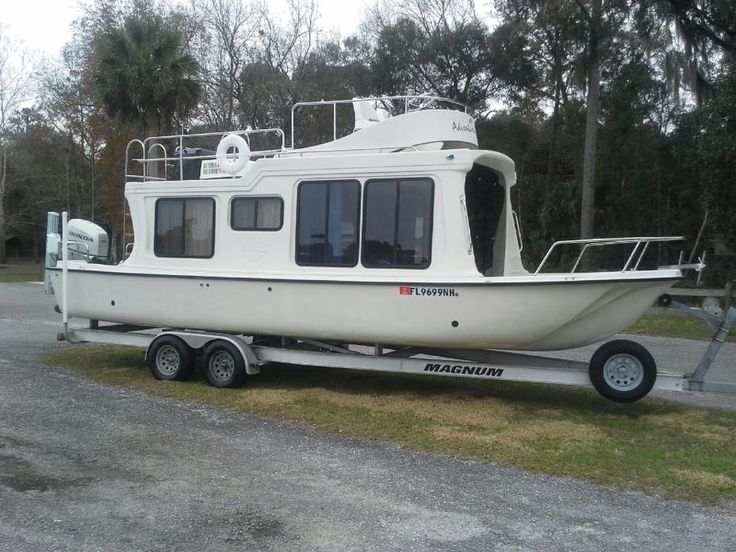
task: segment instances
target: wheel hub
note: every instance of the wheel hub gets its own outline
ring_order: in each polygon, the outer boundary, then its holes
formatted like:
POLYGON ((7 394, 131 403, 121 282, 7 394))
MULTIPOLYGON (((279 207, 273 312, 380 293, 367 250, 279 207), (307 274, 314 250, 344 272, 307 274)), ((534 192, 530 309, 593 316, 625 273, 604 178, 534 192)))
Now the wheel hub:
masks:
POLYGON ((213 377, 217 380, 223 382, 227 381, 232 378, 235 368, 235 362, 232 356, 228 353, 223 351, 214 354, 210 360, 210 371, 213 377))
POLYGON ((174 375, 180 367, 180 356, 177 350, 172 345, 165 345, 160 347, 156 354, 156 366, 163 375, 170 376, 174 375))
POLYGON ((609 358, 604 365, 604 372, 607 383, 613 388, 622 391, 627 391, 635 388, 642 382, 644 375, 644 369, 640 360, 632 355, 626 354, 618 354, 609 358))

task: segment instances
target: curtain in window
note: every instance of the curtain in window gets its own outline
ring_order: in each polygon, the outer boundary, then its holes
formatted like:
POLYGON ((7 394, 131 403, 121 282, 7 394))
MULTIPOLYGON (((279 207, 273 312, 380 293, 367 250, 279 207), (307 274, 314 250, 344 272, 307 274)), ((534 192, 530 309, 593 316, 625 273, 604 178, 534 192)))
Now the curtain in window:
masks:
POLYGON ((213 251, 213 233, 214 217, 213 200, 208 198, 203 199, 186 199, 185 225, 184 229, 185 233, 184 255, 195 257, 208 257, 212 255, 213 251))
POLYGON ((164 256, 179 256, 183 254, 183 235, 182 230, 183 208, 184 204, 183 200, 175 199, 162 199, 157 202, 156 207, 157 211, 156 218, 155 251, 157 255, 164 256))
POLYGON ((258 229, 275 229, 280 228, 281 224, 282 205, 280 198, 260 198, 258 201, 258 229))
POLYGON ((256 216, 256 200, 249 198, 236 198, 232 203, 232 215, 231 224, 233 229, 238 230, 255 228, 256 216))

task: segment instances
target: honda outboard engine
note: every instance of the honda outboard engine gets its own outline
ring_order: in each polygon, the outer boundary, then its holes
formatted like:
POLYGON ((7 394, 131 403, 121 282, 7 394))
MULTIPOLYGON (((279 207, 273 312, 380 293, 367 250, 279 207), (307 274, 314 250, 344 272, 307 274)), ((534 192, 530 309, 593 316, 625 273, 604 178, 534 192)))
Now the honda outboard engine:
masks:
POLYGON ((98 225, 90 221, 81 219, 68 220, 69 259, 84 259, 89 261, 96 260, 103 260, 108 257, 109 249, 109 239, 107 233, 98 225))
MULTIPOLYGON (((67 222, 69 246, 68 258, 72 260, 103 261, 107 259, 109 252, 109 239, 105 230, 98 225, 90 221, 81 219, 72 219, 67 222)), ((62 236, 57 232, 59 215, 55 213, 49 213, 46 242, 46 265, 53 268, 62 257, 62 236)))
MULTIPOLYGON (((68 259, 73 260, 84 260, 88 262, 105 262, 109 254, 109 238, 105 230, 98 225, 90 221, 81 219, 68 220, 67 227, 69 245, 68 250, 68 259)), ((46 268, 54 268, 59 264, 62 258, 62 236, 58 233, 59 225, 59 214, 55 212, 48 212, 47 219, 46 254, 45 264, 46 268)), ((49 273, 46 271, 44 278, 44 292, 48 294, 53 292, 49 273)))

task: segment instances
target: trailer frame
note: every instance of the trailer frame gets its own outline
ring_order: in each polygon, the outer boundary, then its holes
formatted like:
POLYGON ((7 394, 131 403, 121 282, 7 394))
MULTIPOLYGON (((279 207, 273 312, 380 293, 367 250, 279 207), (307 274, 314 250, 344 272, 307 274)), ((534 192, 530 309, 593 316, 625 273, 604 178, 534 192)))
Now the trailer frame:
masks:
MULTIPOLYGON (((60 338, 73 343, 88 342, 134 346, 146 348, 146 357, 155 340, 163 336, 175 336, 182 340, 195 352, 201 352, 214 341, 225 341, 234 345, 242 354, 247 375, 259 374, 261 366, 272 363, 394 373, 402 373, 590 387, 589 363, 547 356, 494 350, 456 349, 417 347, 398 347, 381 344, 370 345, 322 341, 304 337, 250 336, 185 329, 156 328, 118 324, 100 325, 99 321, 90 321, 89 328, 73 328, 68 326, 60 338)), ((694 373, 682 375, 658 370, 653 389, 668 391, 702 391, 726 393, 736 393, 736 383, 706 381, 705 376, 736 320, 736 308, 731 307, 719 325, 713 338, 694 373)))

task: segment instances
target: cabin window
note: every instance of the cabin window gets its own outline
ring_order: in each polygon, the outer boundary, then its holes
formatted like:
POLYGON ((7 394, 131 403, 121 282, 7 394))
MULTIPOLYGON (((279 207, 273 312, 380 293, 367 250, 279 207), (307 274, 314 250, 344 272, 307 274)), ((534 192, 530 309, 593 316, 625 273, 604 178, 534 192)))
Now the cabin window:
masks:
POLYGON ((247 231, 274 231, 278 230, 282 227, 283 217, 283 200, 279 197, 237 197, 232 200, 231 205, 231 217, 230 221, 232 230, 247 231))
POLYGON ((357 262, 358 225, 360 208, 360 183, 355 180, 303 182, 299 185, 296 242, 296 262, 300 265, 327 266, 355 266, 357 262))
POLYGON ((211 258, 214 253, 214 240, 215 202, 213 198, 163 198, 156 201, 154 250, 155 256, 162 257, 211 258))
POLYGON ((426 179, 404 179, 368 180, 365 186, 363 246, 362 251, 362 262, 364 266, 376 268, 427 268, 430 263, 433 212, 433 180, 426 179))

